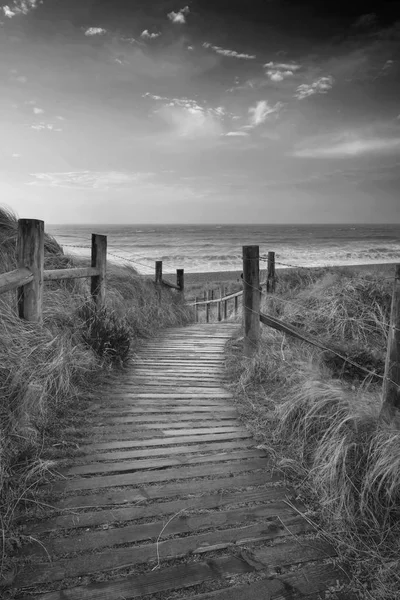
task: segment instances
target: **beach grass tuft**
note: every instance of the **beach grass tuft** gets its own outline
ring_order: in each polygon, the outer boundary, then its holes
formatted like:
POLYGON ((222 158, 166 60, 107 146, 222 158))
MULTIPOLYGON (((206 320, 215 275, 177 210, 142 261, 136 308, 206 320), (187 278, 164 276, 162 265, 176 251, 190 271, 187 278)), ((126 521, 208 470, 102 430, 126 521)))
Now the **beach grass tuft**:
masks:
POLYGON ((399 535, 400 531, 400 423, 382 425, 378 419, 382 400, 382 379, 386 349, 392 286, 386 273, 333 269, 280 273, 276 293, 265 298, 261 310, 291 324, 370 370, 370 374, 347 364, 336 356, 266 327, 262 328, 259 349, 251 359, 243 358, 243 340, 240 336, 230 343, 227 370, 238 409, 248 428, 269 452, 275 464, 295 486, 299 497, 305 502, 310 515, 324 534, 335 546, 342 564, 350 568, 353 589, 363 598, 378 600, 395 600, 400 588, 399 535))

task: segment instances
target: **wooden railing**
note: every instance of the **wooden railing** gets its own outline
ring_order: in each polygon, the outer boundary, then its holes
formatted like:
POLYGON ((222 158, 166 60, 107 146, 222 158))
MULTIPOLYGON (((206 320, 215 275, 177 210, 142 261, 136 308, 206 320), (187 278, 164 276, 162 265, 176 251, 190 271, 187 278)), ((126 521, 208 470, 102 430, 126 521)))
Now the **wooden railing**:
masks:
POLYGON ((12 271, 0 274, 0 294, 17 289, 17 303, 19 316, 27 321, 41 323, 42 321, 43 285, 45 281, 52 281, 64 279, 91 278, 91 293, 96 307, 100 308, 105 302, 105 284, 107 253, 107 237, 103 235, 92 234, 91 267, 83 268, 75 268, 44 270, 44 222, 36 219, 19 219, 18 223, 17 244, 17 269, 12 271))
MULTIPOLYGON (((91 278, 90 292, 96 308, 100 308, 105 304, 106 290, 107 248, 107 235, 92 234, 91 249, 91 267, 86 267, 44 270, 44 244, 45 238, 44 221, 33 219, 19 219, 18 223, 17 244, 17 269, 0 274, 0 294, 17 290, 17 304, 19 317, 28 321, 42 323, 43 286, 44 282, 80 278, 91 278)), ((184 269, 177 269, 177 281, 176 285, 162 279, 162 261, 156 261, 156 287, 159 291, 162 286, 184 293, 184 269)))

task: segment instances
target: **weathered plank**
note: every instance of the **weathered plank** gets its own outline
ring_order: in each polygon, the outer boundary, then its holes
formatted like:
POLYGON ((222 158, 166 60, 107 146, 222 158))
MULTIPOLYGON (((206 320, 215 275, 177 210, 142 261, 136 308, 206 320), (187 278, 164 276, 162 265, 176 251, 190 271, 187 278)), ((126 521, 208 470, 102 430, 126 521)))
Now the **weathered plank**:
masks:
MULTIPOLYGON (((204 496, 190 497, 168 502, 159 502, 147 505, 141 503, 124 508, 114 508, 110 510, 98 510, 94 512, 75 512, 71 514, 67 514, 33 523, 26 523, 24 527, 31 535, 35 535, 57 530, 90 527, 106 526, 153 517, 161 517, 178 513, 185 509, 186 513, 198 509, 211 509, 228 505, 247 504, 263 501, 265 508, 271 511, 271 516, 278 514, 293 515, 297 513, 284 502, 287 496, 286 491, 275 487, 263 487, 248 491, 226 491, 204 496)), ((296 502, 297 507, 301 506, 296 502)))
POLYGON ((27 564, 17 577, 17 584, 21 587, 28 587, 36 584, 53 581, 121 568, 138 564, 157 562, 157 556, 162 560, 184 556, 189 553, 196 553, 203 554, 209 551, 213 551, 216 546, 221 549, 234 545, 240 546, 247 544, 249 540, 262 541, 284 537, 292 534, 297 535, 309 532, 312 528, 305 520, 299 517, 289 517, 260 524, 215 531, 169 540, 161 541, 157 544, 153 543, 128 547, 116 547, 95 553, 91 553, 65 559, 60 559, 53 563, 37 563, 27 564))
MULTIPOLYGON (((53 537, 42 541, 43 546, 34 542, 24 547, 24 554, 29 555, 35 561, 46 557, 47 553, 52 556, 93 550, 138 542, 156 540, 165 525, 165 521, 161 520, 150 523, 127 525, 123 527, 110 527, 106 530, 86 531, 80 529, 73 535, 53 537)), ((260 529, 264 527, 266 521, 278 523, 277 509, 281 506, 260 504, 255 506, 223 511, 212 511, 193 516, 185 514, 185 508, 177 518, 173 519, 164 532, 164 536, 191 533, 216 528, 237 527, 259 522, 260 529)), ((314 560, 317 552, 308 546, 301 547, 298 542, 295 551, 292 546, 287 551, 287 557, 283 560, 296 562, 296 550, 298 555, 311 556, 310 560, 314 560)), ((285 519, 297 518, 286 511, 285 519)), ((273 561, 274 554, 270 552, 267 556, 273 561)), ((280 519, 284 514, 284 509, 279 516, 280 519)), ((282 550, 277 554, 282 555, 282 550)), ((325 556, 332 556, 332 553, 325 556)))
POLYGON ((271 466, 265 458, 254 459, 235 461, 231 463, 209 464, 198 466, 175 468, 170 468, 145 472, 133 473, 118 475, 99 476, 88 478, 77 478, 52 484, 51 489, 54 491, 68 492, 72 491, 85 490, 102 489, 111 487, 132 486, 137 486, 142 484, 183 479, 190 479, 196 477, 209 477, 213 475, 219 475, 228 472, 232 474, 260 469, 265 469, 265 481, 271 481, 271 472, 266 470, 271 466))
POLYGON ((60 474, 65 476, 110 473, 127 473, 151 469, 164 469, 165 467, 182 466, 198 464, 214 463, 246 459, 267 457, 265 451, 259 450, 253 448, 249 450, 230 451, 226 450, 206 455, 202 454, 183 454, 176 457, 132 460, 128 460, 121 462, 113 461, 105 463, 103 462, 95 462, 88 464, 74 466, 64 470, 60 470, 60 474))
POLYGON ((131 439, 133 440, 110 442, 102 442, 95 444, 91 443, 86 445, 82 444, 79 446, 87 452, 95 450, 108 449, 113 450, 123 448, 150 448, 156 446, 165 446, 165 450, 168 454, 169 449, 168 446, 177 444, 190 443, 196 444, 210 442, 218 442, 223 440, 244 439, 252 438, 249 433, 243 430, 243 432, 231 431, 233 432, 192 436, 192 435, 141 440, 131 439))
MULTIPOLYGON (((103 433, 130 431, 149 429, 153 431, 158 429, 162 431, 169 426, 174 431, 180 429, 189 429, 192 424, 194 429, 207 428, 216 420, 211 418, 210 419, 198 420, 192 419, 185 421, 178 421, 174 420, 160 423, 156 422, 142 423, 134 424, 136 423, 127 423, 126 426, 117 424, 110 424, 105 421, 104 425, 97 423, 97 426, 92 426, 92 433, 103 433)), ((233 427, 237 425, 237 420, 233 419, 225 419, 220 421, 220 428, 229 427, 233 427)))
MULTIPOLYGON (((147 414, 155 415, 167 413, 169 414, 182 413, 186 415, 188 414, 197 413, 201 414, 206 413, 213 413, 211 414, 221 413, 232 416, 237 412, 229 405, 224 406, 214 405, 196 406, 198 405, 189 405, 175 406, 177 405, 165 406, 159 403, 151 405, 145 404, 139 405, 133 404, 124 408, 123 406, 119 407, 118 412, 120 414, 140 415, 147 414)), ((102 415, 108 412, 110 417, 115 413, 108 409, 106 411, 102 411, 102 415)))
MULTIPOLYGON (((191 596, 191 600, 248 600, 252 598, 256 600, 302 600, 306 598, 308 600, 321 600, 321 594, 332 586, 336 586, 337 582, 343 579, 343 572, 329 564, 319 564, 315 565, 308 565, 300 570, 283 574, 272 579, 270 578, 261 579, 255 582, 237 586, 233 586, 216 591, 193 596, 191 596)), ((350 600, 351 596, 347 595, 345 600, 350 600)))
MULTIPOLYGON (((236 410, 225 411, 221 411, 217 407, 206 412, 200 411, 180 412, 176 411, 170 414, 168 410, 149 413, 139 413, 131 415, 127 414, 119 417, 108 415, 106 421, 108 425, 135 423, 170 423, 175 421, 178 419, 181 421, 203 421, 208 419, 219 420, 222 426, 225 420, 232 420, 236 415, 236 410)), ((101 420, 104 421, 104 415, 101 415, 101 420)))
POLYGON ((188 454, 198 454, 213 453, 221 451, 237 451, 240 449, 247 449, 254 448, 254 443, 251 441, 238 439, 233 441, 216 443, 210 442, 209 443, 175 446, 169 447, 161 446, 136 450, 130 450, 98 453, 92 454, 89 453, 82 457, 77 457, 75 465, 83 462, 104 461, 114 461, 141 458, 146 459, 153 457, 162 456, 162 457, 175 455, 184 456, 188 454))
POLYGON ((250 565, 240 558, 232 557, 221 557, 212 559, 206 562, 194 562, 139 575, 129 576, 121 580, 102 582, 56 591, 41 595, 41 600, 107 600, 123 598, 138 598, 155 594, 159 592, 192 587, 208 581, 223 578, 231 574, 240 574, 250 572, 254 570, 250 565))
POLYGON ((222 477, 226 474, 226 470, 219 477, 214 479, 173 482, 160 485, 149 485, 138 488, 128 487, 121 490, 108 489, 103 492, 100 499, 98 494, 92 494, 68 496, 54 503, 54 509, 64 511, 68 509, 75 511, 79 509, 99 508, 117 505, 137 505, 150 500, 164 500, 179 497, 186 498, 190 496, 213 492, 219 492, 222 496, 229 490, 263 486, 269 501, 280 499, 284 495, 293 501, 293 496, 286 487, 274 487, 278 484, 283 484, 281 477, 275 472, 266 477, 266 471, 254 471, 244 474, 235 474, 235 477, 222 477))

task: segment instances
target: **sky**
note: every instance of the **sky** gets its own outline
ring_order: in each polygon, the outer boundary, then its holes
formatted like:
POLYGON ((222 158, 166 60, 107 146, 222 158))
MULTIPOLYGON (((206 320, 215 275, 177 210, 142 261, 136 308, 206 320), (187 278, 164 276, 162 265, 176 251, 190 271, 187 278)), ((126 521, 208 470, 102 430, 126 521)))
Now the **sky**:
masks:
POLYGON ((158 223, 400 223, 400 1, 265 0, 37 0, 0 0, 0 202, 24 218, 37 218, 53 224, 70 223, 111 224, 158 223))

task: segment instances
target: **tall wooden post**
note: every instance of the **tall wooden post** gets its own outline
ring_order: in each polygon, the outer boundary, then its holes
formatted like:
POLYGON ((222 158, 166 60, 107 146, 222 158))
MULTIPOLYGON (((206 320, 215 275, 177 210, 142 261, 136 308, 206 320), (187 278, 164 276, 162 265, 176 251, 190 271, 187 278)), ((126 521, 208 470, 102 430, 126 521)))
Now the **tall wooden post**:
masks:
POLYGON ((197 323, 199 319, 199 308, 197 302, 199 301, 198 297, 195 297, 195 322, 197 323))
POLYGON ((257 351, 260 333, 260 301, 259 278, 259 246, 243 246, 243 315, 244 337, 244 354, 248 359, 257 351))
MULTIPOLYGON (((218 321, 221 321, 222 319, 222 300, 221 300, 218 303, 218 321)), ((221 286, 220 289, 220 300, 223 296, 223 290, 221 286)))
POLYGON ((208 291, 204 290, 204 301, 208 300, 207 299, 207 292, 208 291))
POLYGON ((209 323, 210 317, 210 304, 208 303, 204 306, 206 306, 206 323, 209 323))
POLYGON ((379 419, 386 424, 392 424, 396 417, 396 428, 400 428, 400 264, 396 264, 395 279, 392 300, 387 350, 383 388, 383 401, 379 419))
POLYGON ((17 264, 18 268, 27 268, 33 273, 33 280, 29 283, 17 289, 17 304, 19 317, 31 322, 42 323, 42 308, 44 269, 44 221, 33 219, 18 219, 18 226, 17 249, 17 264))
POLYGON ((268 252, 268 270, 266 287, 266 291, 267 293, 271 293, 275 292, 276 283, 275 270, 275 252, 268 252))
POLYGON ((162 292, 162 261, 155 261, 155 281, 156 291, 157 297, 159 302, 161 302, 162 292))
POLYGON ((228 301, 226 300, 224 300, 224 313, 223 311, 224 320, 226 320, 228 315, 228 311, 227 306, 228 301))
POLYGON ((183 297, 184 293, 184 269, 177 269, 176 273, 177 277, 177 286, 179 287, 183 297))
POLYGON ((234 308, 235 316, 238 312, 238 296, 235 296, 234 301, 234 308))
POLYGON ((91 266, 99 269, 99 275, 91 277, 91 292, 96 308, 99 309, 103 307, 105 303, 106 285, 105 287, 106 279, 107 249, 107 235, 92 234, 91 266))

